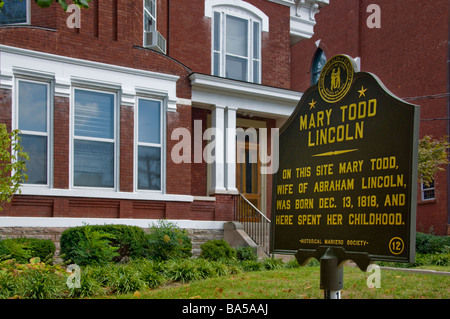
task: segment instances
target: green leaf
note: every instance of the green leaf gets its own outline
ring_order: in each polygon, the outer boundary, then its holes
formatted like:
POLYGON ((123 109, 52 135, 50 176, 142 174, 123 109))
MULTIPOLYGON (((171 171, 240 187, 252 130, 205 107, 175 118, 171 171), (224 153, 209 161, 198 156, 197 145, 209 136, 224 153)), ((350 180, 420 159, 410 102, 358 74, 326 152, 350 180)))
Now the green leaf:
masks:
POLYGON ((57 1, 59 4, 64 10, 65 11, 67 11, 68 6, 65 0, 57 0, 57 1))
POLYGON ((39 7, 44 8, 50 7, 53 1, 54 0, 35 0, 35 1, 39 7))
POLYGON ((85 8, 89 8, 88 2, 90 2, 90 0, 74 0, 74 3, 85 8))

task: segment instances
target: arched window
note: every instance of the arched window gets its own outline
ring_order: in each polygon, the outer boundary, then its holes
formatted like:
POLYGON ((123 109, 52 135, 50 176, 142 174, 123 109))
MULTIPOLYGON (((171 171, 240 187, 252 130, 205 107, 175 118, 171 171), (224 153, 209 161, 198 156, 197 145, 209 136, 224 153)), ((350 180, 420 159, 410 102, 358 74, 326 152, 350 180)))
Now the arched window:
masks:
POLYGON ((319 79, 321 71, 326 63, 327 60, 325 55, 322 49, 318 48, 314 56, 311 72, 311 84, 313 85, 317 83, 319 79))
POLYGON ((207 0, 205 4, 205 15, 212 18, 212 74, 218 76, 239 80, 257 83, 261 83, 261 33, 264 31, 268 32, 268 18, 262 11, 246 2, 239 0, 207 0))

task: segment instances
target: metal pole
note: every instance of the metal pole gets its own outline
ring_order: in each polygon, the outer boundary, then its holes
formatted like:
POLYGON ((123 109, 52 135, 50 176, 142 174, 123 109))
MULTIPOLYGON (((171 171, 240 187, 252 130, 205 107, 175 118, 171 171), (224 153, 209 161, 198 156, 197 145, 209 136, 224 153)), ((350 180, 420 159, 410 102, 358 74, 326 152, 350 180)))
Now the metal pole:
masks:
POLYGON ((338 265, 338 259, 334 253, 333 248, 328 248, 320 260, 320 288, 324 290, 324 299, 340 299, 340 292, 343 288, 343 267, 338 265))

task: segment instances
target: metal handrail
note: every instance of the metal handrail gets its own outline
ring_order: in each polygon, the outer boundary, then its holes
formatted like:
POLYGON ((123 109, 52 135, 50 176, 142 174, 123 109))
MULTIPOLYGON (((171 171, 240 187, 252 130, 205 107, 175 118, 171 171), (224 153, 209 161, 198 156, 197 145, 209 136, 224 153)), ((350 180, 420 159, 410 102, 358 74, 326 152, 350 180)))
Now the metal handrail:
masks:
POLYGON ((241 194, 238 194, 235 198, 235 221, 240 222, 243 226, 244 230, 255 243, 263 248, 264 252, 270 257, 270 225, 271 221, 261 212, 247 199, 241 194))

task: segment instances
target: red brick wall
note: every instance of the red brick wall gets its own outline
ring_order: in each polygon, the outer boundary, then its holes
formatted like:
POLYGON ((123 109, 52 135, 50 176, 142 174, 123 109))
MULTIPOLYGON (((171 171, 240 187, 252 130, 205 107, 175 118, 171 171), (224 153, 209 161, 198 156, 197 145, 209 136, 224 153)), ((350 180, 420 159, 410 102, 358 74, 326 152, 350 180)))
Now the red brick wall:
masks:
POLYGON ((134 185, 133 183, 134 175, 133 173, 134 169, 134 112, 132 106, 121 106, 120 121, 120 185, 119 187, 121 192, 134 192, 134 185))
MULTIPOLYGON (((337 54, 345 54, 355 57, 361 57, 361 70, 376 74, 390 91, 401 98, 433 95, 447 93, 448 76, 447 65, 449 30, 449 0, 439 0, 432 3, 417 0, 405 0, 399 1, 383 0, 374 2, 369 0, 348 0, 346 1, 332 1, 316 15, 315 33, 312 39, 300 42, 292 47, 292 89, 303 91, 310 86, 312 61, 317 48, 315 42, 320 40, 320 47, 325 53, 328 59, 337 54), (366 22, 370 14, 366 12, 367 6, 372 3, 379 4, 381 11, 381 28, 368 29, 366 22)), ((417 219, 417 229, 421 231, 429 231, 431 227, 436 233, 447 234, 447 184, 446 173, 439 173, 436 177, 436 201, 420 203, 420 186, 418 195, 419 201, 417 219)), ((423 119, 447 118, 447 98, 436 99, 428 98, 407 101, 421 106, 420 138, 427 134, 439 138, 447 134, 447 121, 443 120, 427 121, 423 119)))
POLYGON ((54 97, 53 124, 54 131, 53 138, 53 184, 54 188, 65 189, 69 189, 69 140, 70 136, 69 121, 69 113, 70 106, 69 98, 54 97))

